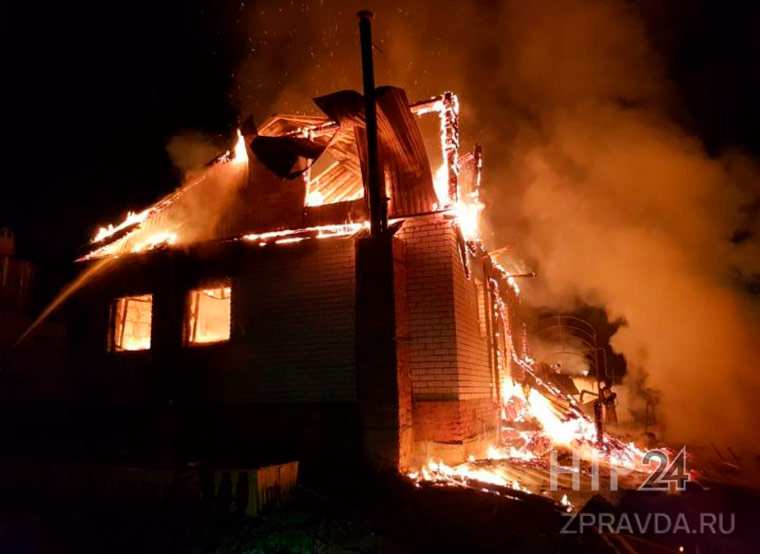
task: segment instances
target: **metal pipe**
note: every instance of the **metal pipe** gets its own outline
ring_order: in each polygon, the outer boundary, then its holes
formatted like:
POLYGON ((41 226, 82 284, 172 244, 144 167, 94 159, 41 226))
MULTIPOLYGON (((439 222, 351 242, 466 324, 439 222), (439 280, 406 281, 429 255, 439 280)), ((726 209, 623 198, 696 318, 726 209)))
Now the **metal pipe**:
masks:
POLYGON ((372 236, 376 236, 386 233, 388 224, 387 217, 387 202, 385 197, 384 184, 381 178, 378 151, 376 96, 374 76, 371 27, 372 12, 368 10, 362 10, 357 13, 359 20, 362 68, 365 108, 367 151, 368 161, 367 190, 369 197, 370 227, 372 236))

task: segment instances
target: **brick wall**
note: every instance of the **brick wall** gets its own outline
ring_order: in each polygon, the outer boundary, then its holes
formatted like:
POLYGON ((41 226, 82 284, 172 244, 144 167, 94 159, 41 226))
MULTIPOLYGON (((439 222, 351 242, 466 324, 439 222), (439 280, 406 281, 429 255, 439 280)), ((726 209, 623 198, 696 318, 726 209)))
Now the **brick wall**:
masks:
POLYGON ((495 404, 489 399, 477 400, 430 400, 418 401, 414 403, 414 435, 415 441, 422 441, 453 442, 460 441, 487 433, 495 429, 498 411, 495 404))
POLYGON ((457 253, 456 237, 449 221, 439 215, 407 220, 397 236, 406 244, 408 327, 409 363, 414 399, 457 399, 459 391, 456 352, 456 330, 454 318, 454 287, 452 269, 457 253))
MULTIPOLYGON (((221 417, 215 428, 226 428, 231 422, 221 413, 239 414, 250 430, 250 442, 255 443, 264 425, 274 435, 314 433, 296 414, 313 412, 295 410, 292 430, 266 418, 268 404, 287 414, 286 405, 309 405, 318 411, 320 405, 356 405, 356 247, 354 239, 338 238, 259 248, 242 242, 209 246, 207 251, 171 251, 138 258, 107 277, 83 308, 82 320, 103 322, 110 299, 128 292, 155 293, 154 328, 161 333, 152 352, 123 356, 105 353, 106 328, 81 334, 78 362, 92 366, 84 380, 102 379, 92 390, 94 398, 106 398, 109 391, 135 406, 146 393, 155 404, 216 406, 211 411, 221 417), (232 337, 230 343, 190 349, 181 345, 182 305, 186 291, 211 278, 232 278, 232 337)), ((400 397, 398 409, 400 435, 408 437, 411 423, 415 441, 463 441, 495 427, 497 409, 492 397, 487 334, 478 303, 479 266, 471 260, 469 276, 465 273, 457 231, 450 220, 440 214, 407 220, 397 235, 395 254, 396 348, 400 397)), ((411 440, 402 437, 402 451, 411 440)))
POLYGON ((309 401, 354 401, 356 397, 355 362, 355 254, 354 241, 348 238, 310 241, 272 248, 270 252, 262 252, 248 260, 233 289, 233 316, 242 352, 232 360, 226 360, 227 377, 222 385, 226 401, 233 399, 266 402, 309 401))
POLYGON ((489 354, 488 327, 483 319, 485 311, 478 297, 486 293, 477 283, 483 283, 482 264, 470 258, 465 268, 462 246, 457 230, 449 219, 441 215, 433 215, 406 221, 398 236, 406 245, 408 326, 409 364, 413 390, 415 441, 457 442, 495 430, 498 411, 494 395, 489 354))
POLYGON ((478 297, 484 293, 482 288, 478 288, 477 283, 483 283, 482 263, 473 259, 468 260, 469 277, 460 256, 453 265, 454 301, 456 329, 456 340, 457 364, 459 371, 459 398, 464 399, 494 399, 493 378, 489 358, 489 341, 481 321, 481 313, 478 297))
POLYGON ((345 456, 359 445, 355 369, 355 245, 352 239, 337 238, 263 247, 241 242, 200 245, 189 250, 162 251, 124 261, 116 271, 104 274, 68 306, 73 332, 68 373, 77 390, 77 405, 88 415, 71 428, 72 436, 84 436, 93 450, 126 452, 141 460, 160 460, 171 450, 244 460, 258 452, 292 454, 304 459, 324 455, 345 456), (232 333, 230 342, 194 347, 182 346, 183 305, 188 290, 219 278, 232 278, 232 333), (153 338, 150 352, 111 353, 107 351, 108 307, 114 297, 139 293, 153 293, 153 338))
POLYGON ((483 293, 475 282, 482 282, 482 267, 473 260, 468 261, 469 277, 465 269, 457 231, 449 220, 442 216, 430 216, 407 221, 398 236, 407 244, 407 301, 409 312, 410 367, 413 380, 414 398, 419 399, 435 399, 448 398, 475 399, 492 397, 491 372, 488 353, 489 343, 481 321, 478 296, 483 293))

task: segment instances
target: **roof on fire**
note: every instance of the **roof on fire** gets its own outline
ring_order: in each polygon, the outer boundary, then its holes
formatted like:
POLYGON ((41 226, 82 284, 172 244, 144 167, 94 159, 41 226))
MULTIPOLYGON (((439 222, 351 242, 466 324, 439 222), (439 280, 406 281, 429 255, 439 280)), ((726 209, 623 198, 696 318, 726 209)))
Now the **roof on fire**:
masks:
MULTIPOLYGON (((324 112, 324 116, 274 115, 258 128, 247 121, 241 130, 246 152, 227 153, 211 162, 202 170, 189 176, 181 187, 140 214, 134 224, 123 227, 98 243, 84 259, 138 251, 159 243, 183 243, 234 238, 247 234, 366 220, 363 179, 367 161, 363 105, 363 97, 356 91, 341 91, 315 99, 315 104, 324 112), (240 164, 242 155, 247 156, 247 163, 240 164)), ((390 200, 389 213, 390 217, 404 217, 431 211, 437 202, 430 162, 421 131, 404 90, 393 87, 379 87, 378 92, 378 127, 379 153, 384 170, 390 200)))

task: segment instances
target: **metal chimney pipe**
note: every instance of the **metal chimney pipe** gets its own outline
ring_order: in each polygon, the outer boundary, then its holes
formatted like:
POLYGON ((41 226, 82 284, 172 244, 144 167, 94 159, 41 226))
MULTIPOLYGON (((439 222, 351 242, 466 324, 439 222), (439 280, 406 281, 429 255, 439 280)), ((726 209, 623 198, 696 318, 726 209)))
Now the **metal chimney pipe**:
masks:
POLYGON ((357 13, 359 21, 365 112, 368 167, 368 176, 367 191, 369 196, 370 228, 372 236, 379 236, 387 231, 387 200, 385 196, 384 181, 381 177, 378 155, 376 96, 373 61, 371 21, 374 15, 368 10, 362 10, 357 13))

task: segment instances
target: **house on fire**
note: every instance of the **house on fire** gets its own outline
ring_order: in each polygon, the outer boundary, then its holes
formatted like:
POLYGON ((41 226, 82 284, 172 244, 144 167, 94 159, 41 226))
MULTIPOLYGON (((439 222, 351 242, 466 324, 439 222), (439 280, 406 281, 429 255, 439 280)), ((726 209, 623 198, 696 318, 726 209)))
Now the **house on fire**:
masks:
POLYGON ((480 152, 459 153, 458 99, 451 93, 413 104, 401 88, 377 88, 378 156, 387 197, 387 241, 370 242, 366 195, 367 137, 361 94, 343 91, 314 100, 325 116, 276 115, 259 126, 243 123, 237 146, 188 179, 180 189, 139 214, 131 213, 122 224, 102 229, 80 261, 89 281, 67 307, 71 330, 69 362, 90 440, 106 451, 146 460, 178 455, 243 463, 250 458, 281 455, 321 461, 366 457, 380 467, 407 468, 433 455, 454 462, 481 453, 499 432, 500 381, 509 373, 512 360, 521 357, 521 340, 512 341, 513 330, 520 333, 517 284, 490 257, 477 238, 478 192, 482 167, 480 152))

